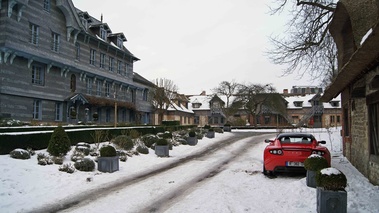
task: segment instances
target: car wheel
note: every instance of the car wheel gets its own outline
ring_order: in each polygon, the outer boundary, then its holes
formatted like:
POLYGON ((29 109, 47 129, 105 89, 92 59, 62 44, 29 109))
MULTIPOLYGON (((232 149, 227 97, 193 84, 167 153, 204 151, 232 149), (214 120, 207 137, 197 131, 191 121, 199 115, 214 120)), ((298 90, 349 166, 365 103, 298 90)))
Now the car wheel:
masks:
POLYGON ((272 171, 267 171, 264 165, 263 166, 263 174, 268 177, 271 178, 275 177, 275 173, 272 171))
POLYGON ((266 170, 264 164, 263 167, 263 174, 267 176, 268 175, 268 171, 266 170))

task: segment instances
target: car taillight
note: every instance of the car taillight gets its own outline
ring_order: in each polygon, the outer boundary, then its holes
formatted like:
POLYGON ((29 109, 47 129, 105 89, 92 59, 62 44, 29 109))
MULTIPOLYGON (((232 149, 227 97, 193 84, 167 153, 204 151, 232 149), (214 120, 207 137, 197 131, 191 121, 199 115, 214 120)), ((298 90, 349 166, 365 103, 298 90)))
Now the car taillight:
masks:
POLYGON ((277 155, 282 155, 283 153, 284 152, 280 149, 275 149, 268 151, 272 154, 277 155))
POLYGON ((317 154, 321 156, 322 156, 326 153, 325 152, 317 150, 313 150, 312 153, 313 154, 317 154))

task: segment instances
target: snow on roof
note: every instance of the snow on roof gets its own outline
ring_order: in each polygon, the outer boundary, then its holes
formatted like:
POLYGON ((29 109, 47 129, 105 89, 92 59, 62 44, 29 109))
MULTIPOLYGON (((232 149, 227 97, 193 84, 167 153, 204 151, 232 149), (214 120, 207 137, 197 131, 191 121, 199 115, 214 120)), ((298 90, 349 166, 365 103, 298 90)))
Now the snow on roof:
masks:
POLYGON ((170 105, 167 110, 170 111, 179 111, 188 113, 192 113, 193 114, 194 112, 192 110, 188 109, 184 106, 181 103, 179 107, 176 103, 172 102, 171 101, 170 105))

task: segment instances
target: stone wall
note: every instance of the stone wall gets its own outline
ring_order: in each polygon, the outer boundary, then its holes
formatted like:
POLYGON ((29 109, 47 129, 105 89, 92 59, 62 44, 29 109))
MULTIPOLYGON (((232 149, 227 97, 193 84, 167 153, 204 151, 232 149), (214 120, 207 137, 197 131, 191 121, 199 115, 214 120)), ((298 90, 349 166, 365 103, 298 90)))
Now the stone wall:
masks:
POLYGON ((359 99, 354 99, 355 110, 352 110, 351 115, 351 136, 352 138, 350 151, 350 155, 347 156, 352 164, 363 174, 366 176, 368 175, 369 150, 369 142, 367 133, 368 131, 368 120, 367 113, 366 98, 361 98, 359 99))

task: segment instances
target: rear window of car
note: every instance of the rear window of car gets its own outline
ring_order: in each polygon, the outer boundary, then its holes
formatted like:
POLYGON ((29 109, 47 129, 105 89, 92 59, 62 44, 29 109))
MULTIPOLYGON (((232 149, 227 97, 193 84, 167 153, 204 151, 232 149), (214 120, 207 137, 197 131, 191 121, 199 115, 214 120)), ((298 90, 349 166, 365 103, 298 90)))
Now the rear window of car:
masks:
POLYGON ((300 143, 307 144, 311 143, 311 138, 307 137, 295 136, 287 136, 279 138, 280 142, 283 143, 300 143))

